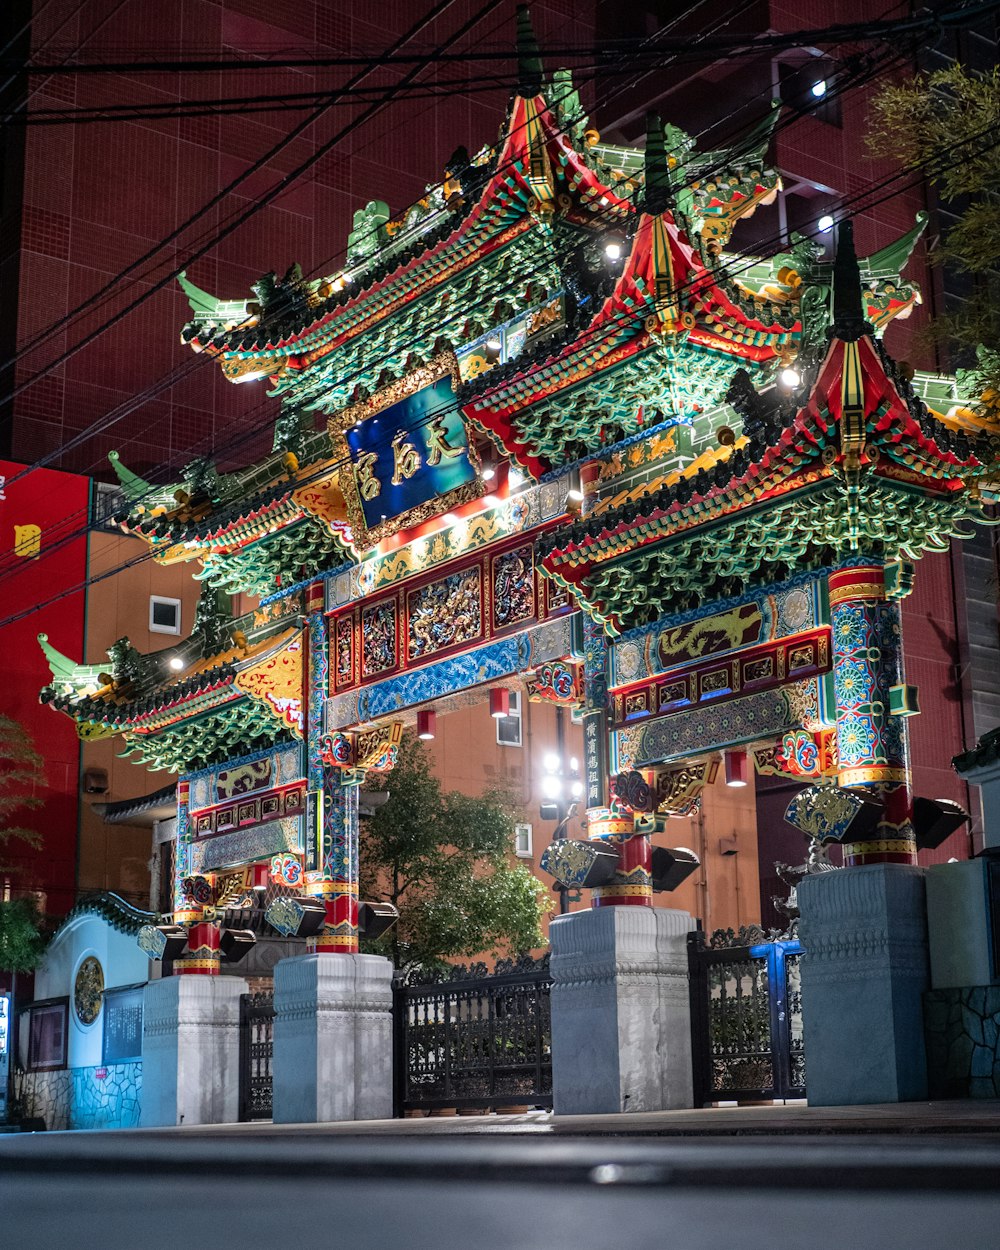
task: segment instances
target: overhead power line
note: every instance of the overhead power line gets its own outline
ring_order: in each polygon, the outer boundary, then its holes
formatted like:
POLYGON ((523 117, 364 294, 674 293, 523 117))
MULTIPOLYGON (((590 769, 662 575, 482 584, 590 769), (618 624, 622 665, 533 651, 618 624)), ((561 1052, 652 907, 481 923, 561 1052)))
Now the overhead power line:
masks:
MULTIPOLYGON (((104 418, 79 433, 66 443, 20 473, 14 480, 24 476, 35 468, 41 467, 84 442, 89 438, 107 428, 141 405, 145 397, 141 396, 132 398, 104 418)), ((845 74, 844 81, 835 89, 843 90, 864 80, 865 75, 853 75, 848 82, 845 74)), ((116 317, 112 318, 108 324, 112 324, 136 305, 153 293, 153 291, 148 291, 131 306, 116 317)), ((179 373, 177 378, 170 380, 163 380, 163 386, 157 389, 164 389, 178 379, 184 373, 179 373)), ((195 368, 204 358, 197 358, 187 368, 195 368)), ((874 63, 869 68, 867 77, 875 72, 874 63)), ((788 124, 796 118, 792 117, 784 119, 784 124, 788 124)), ((212 243, 208 243, 198 254, 203 254, 212 243)), ((894 59, 899 54, 897 49, 895 53, 890 54, 889 59, 894 59)), ((102 330, 106 326, 94 332, 94 338, 102 330)), ((186 368, 182 365, 178 369, 186 373, 186 368)), ((231 228, 239 224, 239 219, 231 228)), ((81 344, 71 350, 77 350, 81 344)), ((307 167, 310 162, 306 161, 307 167)))
MULTIPOLYGON (((935 11, 924 8, 910 18, 835 24, 826 27, 801 29, 793 32, 768 32, 749 36, 740 33, 723 34, 703 42, 699 47, 704 54, 761 53, 798 47, 897 39, 902 34, 924 34, 955 26, 966 25, 1000 9, 1000 0, 984 0, 977 4, 963 4, 935 11)), ((71 63, 54 65, 0 61, 0 68, 36 74, 147 74, 217 72, 259 72, 270 70, 348 68, 368 63, 371 58, 357 55, 337 55, 314 57, 283 57, 279 59, 152 59, 141 61, 71 63)), ((623 53, 642 56, 648 37, 610 40, 600 46, 570 46, 545 50, 549 59, 565 60, 612 61, 623 53)), ((510 61, 510 45, 492 51, 483 50, 471 53, 434 53, 435 63, 510 61)), ((426 54, 394 53, 383 56, 381 63, 386 68, 426 63, 426 54)), ((690 37, 658 43, 657 52, 683 55, 690 49, 690 37)))
MULTIPOLYGON (((891 184, 892 182, 907 176, 911 171, 902 171, 885 179, 880 183, 861 192, 853 198, 855 201, 865 198, 872 191, 891 184)), ((143 559, 150 558, 152 552, 147 552, 134 560, 128 561, 120 567, 123 568, 129 567, 143 559)), ((899 193, 898 190, 883 196, 872 204, 866 205, 869 209, 899 193)), ((730 265, 726 272, 728 277, 738 276, 740 269, 730 265)), ((27 610, 26 612, 17 614, 16 618, 10 618, 6 621, 0 622, 0 626, 8 623, 13 619, 20 619, 21 616, 28 614, 27 610)), ((103 580, 104 577, 112 575, 116 570, 109 570, 98 578, 93 580, 103 580)), ((994 140, 987 148, 993 148, 1000 144, 1000 140, 994 140)), ((774 240, 779 246, 784 243, 784 240, 776 236, 774 240)), ((912 181, 915 182, 919 181, 923 175, 919 172, 912 181)), ((843 211, 848 205, 843 205, 842 210, 842 215, 846 216, 851 215, 843 211)), ((53 601, 56 601, 64 595, 57 595, 54 600, 47 601, 47 604, 53 601)), ((77 588, 71 588, 64 593, 74 593, 77 588)), ((267 417, 263 425, 270 424, 271 418, 267 417)), ((756 258, 747 263, 753 264, 756 258)), ((263 404, 258 406, 259 408, 264 406, 263 404)), ((69 535, 66 540, 69 541, 69 535)), ((958 159, 962 159, 961 155, 958 159)))

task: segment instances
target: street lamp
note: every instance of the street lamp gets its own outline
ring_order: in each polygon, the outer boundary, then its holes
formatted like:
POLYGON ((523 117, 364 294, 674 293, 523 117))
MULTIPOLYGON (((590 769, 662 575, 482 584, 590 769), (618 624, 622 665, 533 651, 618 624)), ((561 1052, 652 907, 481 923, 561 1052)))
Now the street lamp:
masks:
MULTIPOLYGON (((552 841, 557 841, 564 837, 567 826, 576 814, 584 789, 579 770, 579 760, 575 757, 565 757, 565 742, 564 709, 560 706, 556 707, 557 751, 548 753, 543 760, 542 792, 546 801, 541 804, 539 810, 542 820, 554 820, 558 822, 552 841)), ((569 912, 568 892, 569 888, 557 882, 554 888, 560 893, 560 915, 569 912)))

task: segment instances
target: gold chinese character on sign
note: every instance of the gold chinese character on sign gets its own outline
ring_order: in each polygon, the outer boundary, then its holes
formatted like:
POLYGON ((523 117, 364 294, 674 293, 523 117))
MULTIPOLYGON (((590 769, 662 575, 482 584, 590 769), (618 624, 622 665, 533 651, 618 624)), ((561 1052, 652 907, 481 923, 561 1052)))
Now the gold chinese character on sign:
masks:
POLYGON ((427 460, 428 466, 435 466, 444 458, 453 458, 463 455, 463 448, 451 446, 447 439, 451 437, 443 416, 438 416, 429 422, 427 429, 427 438, 429 449, 427 460))
POLYGON ((421 466, 421 457, 415 446, 407 440, 407 430, 398 430, 391 443, 394 459, 394 472, 391 480, 393 485, 400 485, 404 479, 412 478, 421 466))
POLYGON ((32 524, 14 525, 14 553, 16 557, 27 559, 37 558, 40 553, 40 542, 41 530, 39 526, 32 524))
POLYGON ((381 492, 381 483, 374 473, 374 468, 377 463, 378 458, 376 453, 368 451, 360 453, 355 465, 355 475, 359 494, 362 500, 371 500, 379 496, 381 492))

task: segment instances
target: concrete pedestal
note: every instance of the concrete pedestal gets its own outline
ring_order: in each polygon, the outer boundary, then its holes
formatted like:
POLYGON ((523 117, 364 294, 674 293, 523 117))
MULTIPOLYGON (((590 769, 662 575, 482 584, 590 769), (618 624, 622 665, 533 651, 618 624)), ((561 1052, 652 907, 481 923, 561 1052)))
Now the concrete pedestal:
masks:
POLYGON ((392 963, 375 955, 323 953, 289 958, 276 964, 274 982, 273 1120, 284 1123, 347 1121, 388 1118, 393 1115, 392 963))
POLYGON ((239 1119, 239 997, 248 991, 245 979, 231 976, 173 976, 149 982, 144 989, 142 1127, 233 1123, 239 1119))
POLYGON ((926 878, 927 908, 932 989, 959 988, 989 985, 997 974, 992 962, 992 936, 989 909, 989 862, 981 857, 973 860, 935 865, 928 868, 926 878))
POLYGON ((924 869, 908 865, 878 864, 804 877, 798 887, 802 947, 801 984, 808 1098, 811 1105, 848 1105, 916 1100, 927 1097, 927 1079, 921 996, 929 986, 929 960, 925 905, 924 869))
POLYGON ((554 1110, 558 1114, 591 1114, 688 1108, 693 1104, 687 935, 695 926, 689 913, 658 908, 615 906, 561 916, 550 922, 552 988, 551 999, 554 1110))

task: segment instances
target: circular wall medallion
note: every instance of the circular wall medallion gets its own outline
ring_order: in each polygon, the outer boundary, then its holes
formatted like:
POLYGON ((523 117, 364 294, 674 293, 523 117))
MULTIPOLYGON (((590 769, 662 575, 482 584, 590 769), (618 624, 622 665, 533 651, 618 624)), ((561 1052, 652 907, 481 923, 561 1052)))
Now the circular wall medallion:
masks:
POLYGON ((788 625, 794 628, 798 628, 806 624, 809 617, 809 611, 810 601, 808 593, 802 589, 793 589, 786 594, 783 605, 783 612, 784 618, 788 625))
POLYGON ((74 987, 74 1006, 76 1014, 82 1024, 87 1025, 94 1023, 101 1011, 104 982, 103 968, 96 956, 87 956, 81 963, 77 971, 74 987))

